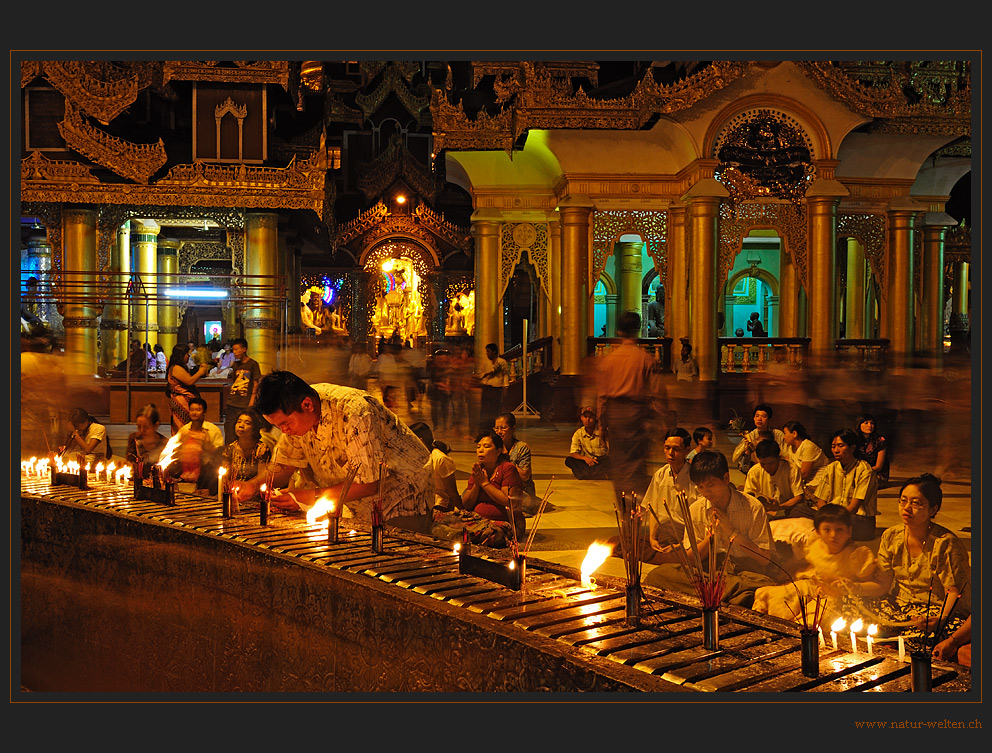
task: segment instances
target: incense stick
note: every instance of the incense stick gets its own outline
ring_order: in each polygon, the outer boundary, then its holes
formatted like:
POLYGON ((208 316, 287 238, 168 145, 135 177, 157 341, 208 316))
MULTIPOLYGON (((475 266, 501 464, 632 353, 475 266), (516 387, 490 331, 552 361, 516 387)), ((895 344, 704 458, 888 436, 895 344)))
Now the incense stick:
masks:
POLYGON ((524 552, 524 556, 527 555, 535 538, 536 531, 542 515, 548 502, 549 497, 552 491, 551 487, 555 477, 552 476, 545 493, 541 501, 531 527, 530 533, 525 544, 524 552))

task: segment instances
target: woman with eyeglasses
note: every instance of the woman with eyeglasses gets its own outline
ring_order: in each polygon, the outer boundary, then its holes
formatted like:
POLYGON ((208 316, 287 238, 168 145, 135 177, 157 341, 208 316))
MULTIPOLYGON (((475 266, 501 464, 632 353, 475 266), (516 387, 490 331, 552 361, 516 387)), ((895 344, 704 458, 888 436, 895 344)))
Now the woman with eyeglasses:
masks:
POLYGON ((879 580, 888 594, 873 605, 881 624, 911 632, 935 628, 938 620, 943 620, 953 613, 947 632, 952 633, 970 613, 971 599, 971 566, 968 551, 963 542, 953 532, 933 521, 942 504, 941 480, 935 476, 926 473, 905 482, 900 491, 898 506, 901 522, 885 530, 881 538, 877 557, 879 580))

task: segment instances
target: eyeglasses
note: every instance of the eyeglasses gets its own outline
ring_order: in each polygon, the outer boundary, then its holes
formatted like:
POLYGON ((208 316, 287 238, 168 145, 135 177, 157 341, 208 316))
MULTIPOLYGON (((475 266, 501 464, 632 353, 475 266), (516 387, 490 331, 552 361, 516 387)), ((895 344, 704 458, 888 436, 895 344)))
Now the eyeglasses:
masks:
POLYGON ((912 500, 898 499, 898 507, 909 507, 915 510, 919 510, 929 506, 928 502, 917 500, 912 500))

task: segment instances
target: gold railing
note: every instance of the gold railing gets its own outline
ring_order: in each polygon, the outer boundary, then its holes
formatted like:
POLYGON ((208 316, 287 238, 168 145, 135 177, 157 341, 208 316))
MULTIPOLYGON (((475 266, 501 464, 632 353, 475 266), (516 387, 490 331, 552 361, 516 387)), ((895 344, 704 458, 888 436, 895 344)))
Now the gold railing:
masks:
MULTIPOLYGON (((636 344, 650 355, 656 361, 658 371, 671 371, 671 357, 672 337, 663 338, 640 338, 635 340, 636 344)), ((622 338, 587 337, 587 354, 598 357, 605 355, 622 343, 622 338)))
POLYGON ((526 365, 523 361, 523 350, 522 345, 515 346, 501 355, 507 361, 509 368, 509 374, 508 378, 511 383, 521 378, 525 373, 528 375, 538 373, 551 364, 551 352, 553 337, 543 337, 535 340, 527 344, 526 365))
POLYGON ((721 373, 746 373, 776 371, 801 371, 808 352, 809 338, 757 338, 746 337, 742 338, 718 338, 721 353, 720 368, 721 373))
POLYGON ((834 345, 838 355, 836 366, 857 371, 884 371, 887 363, 887 351, 890 340, 886 339, 837 339, 834 345))

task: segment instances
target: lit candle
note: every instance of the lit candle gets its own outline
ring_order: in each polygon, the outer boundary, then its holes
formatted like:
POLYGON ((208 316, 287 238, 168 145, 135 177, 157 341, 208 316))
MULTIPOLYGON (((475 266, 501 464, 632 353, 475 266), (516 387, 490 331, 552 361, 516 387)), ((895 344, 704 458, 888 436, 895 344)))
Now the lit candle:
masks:
POLYGON ((823 633, 822 628, 818 626, 819 646, 823 649, 825 646, 825 639, 823 633))
POLYGON ((871 624, 867 629, 867 639, 866 637, 868 655, 873 657, 873 636, 877 631, 879 627, 875 624, 871 624))
POLYGON ((846 621, 839 617, 831 626, 831 639, 834 652, 838 649, 837 639, 837 635, 846 625, 846 621))
POLYGON ((856 633, 863 627, 862 619, 859 618, 852 623, 850 627, 850 632, 852 648, 852 653, 857 654, 858 653, 856 633))
POLYGON ((905 644, 903 636, 899 635, 898 638, 898 657, 900 662, 905 662, 905 644))
POLYGON ((223 478, 227 471, 227 470, 224 466, 220 466, 218 470, 218 503, 223 505, 224 478, 223 478))
POLYGON ((110 462, 106 467, 106 480, 108 483, 117 480, 114 476, 114 472, 116 467, 114 463, 110 462))

